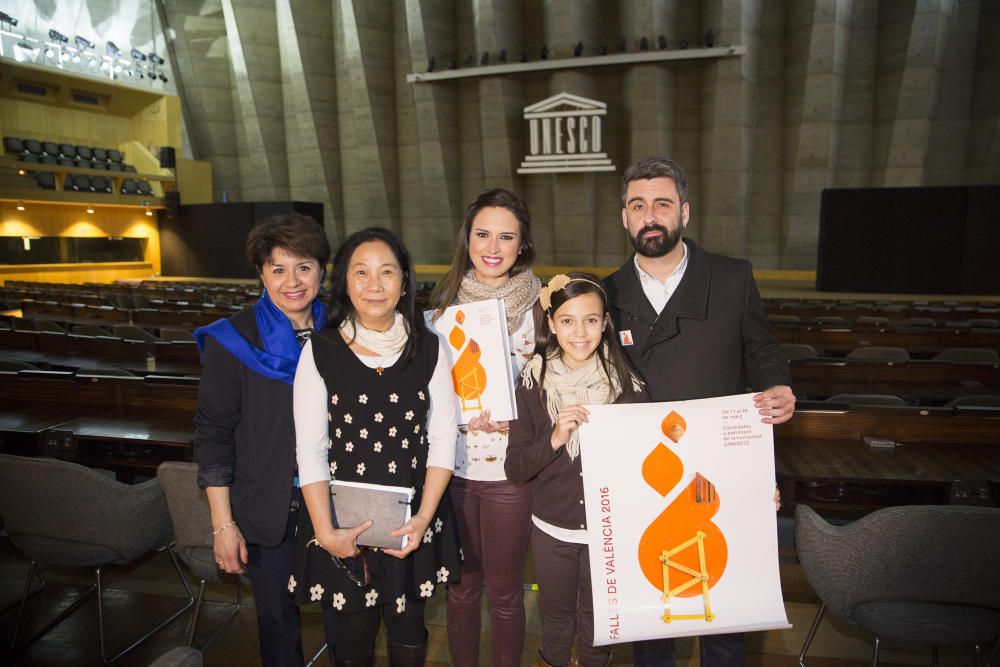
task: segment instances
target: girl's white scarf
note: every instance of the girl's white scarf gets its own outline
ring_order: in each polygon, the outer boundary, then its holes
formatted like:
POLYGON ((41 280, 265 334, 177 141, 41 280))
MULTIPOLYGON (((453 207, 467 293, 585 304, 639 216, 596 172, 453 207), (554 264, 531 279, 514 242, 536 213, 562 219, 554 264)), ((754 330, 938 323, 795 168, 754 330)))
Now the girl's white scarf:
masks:
POLYGON ((346 319, 341 323, 340 328, 345 338, 349 341, 354 341, 381 357, 391 357, 396 355, 405 347, 409 335, 405 320, 401 314, 397 312, 392 325, 388 330, 383 332, 370 329, 350 319, 346 319))
MULTIPOLYGON (((621 387, 616 378, 609 378, 598 358, 598 354, 594 354, 575 370, 566 365, 559 356, 549 359, 546 364, 546 370, 543 387, 547 412, 553 424, 557 422, 559 410, 563 407, 574 405, 607 404, 614 402, 621 393, 621 387)), ((542 355, 536 354, 527 363, 522 372, 522 384, 530 390, 538 381, 542 367, 542 355)), ((570 459, 574 460, 579 454, 579 429, 573 431, 565 447, 570 459)))

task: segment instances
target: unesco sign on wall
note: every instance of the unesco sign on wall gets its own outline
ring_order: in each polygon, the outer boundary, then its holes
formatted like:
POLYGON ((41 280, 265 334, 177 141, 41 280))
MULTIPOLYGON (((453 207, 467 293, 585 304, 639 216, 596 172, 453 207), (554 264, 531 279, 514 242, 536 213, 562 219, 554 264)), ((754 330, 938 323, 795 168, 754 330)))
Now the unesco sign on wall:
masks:
POLYGON ((524 117, 529 123, 530 150, 517 172, 521 174, 534 173, 589 172, 614 171, 615 167, 602 149, 602 122, 607 113, 607 104, 564 92, 524 108, 524 117))

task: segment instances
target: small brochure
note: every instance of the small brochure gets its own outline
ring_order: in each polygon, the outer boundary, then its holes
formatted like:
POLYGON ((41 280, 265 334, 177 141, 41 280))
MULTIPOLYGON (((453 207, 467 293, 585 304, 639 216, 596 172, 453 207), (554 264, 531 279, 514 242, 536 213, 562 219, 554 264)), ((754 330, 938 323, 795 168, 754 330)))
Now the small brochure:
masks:
POLYGON ((348 528, 356 526, 370 519, 373 520, 373 525, 359 536, 357 542, 358 546, 365 546, 394 549, 403 549, 406 545, 408 538, 392 536, 391 533, 404 525, 411 518, 411 505, 415 489, 404 487, 334 480, 330 484, 334 524, 335 528, 348 528))
POLYGON ((452 368, 453 385, 459 413, 459 424, 465 424, 485 410, 490 410, 492 419, 499 421, 517 419, 514 393, 515 379, 503 299, 489 299, 448 307, 436 321, 431 310, 425 313, 429 325, 441 338, 452 368))

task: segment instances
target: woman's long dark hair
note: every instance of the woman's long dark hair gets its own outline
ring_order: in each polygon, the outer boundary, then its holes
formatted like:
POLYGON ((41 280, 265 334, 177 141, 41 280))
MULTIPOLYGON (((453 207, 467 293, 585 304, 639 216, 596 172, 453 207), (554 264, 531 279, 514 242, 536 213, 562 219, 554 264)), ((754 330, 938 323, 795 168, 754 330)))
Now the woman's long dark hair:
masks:
POLYGON ((515 194, 505 189, 495 188, 481 193, 468 207, 464 221, 458 232, 455 252, 448 272, 433 291, 430 301, 431 307, 435 310, 434 317, 439 317, 443 311, 454 303, 464 277, 471 265, 469 240, 473 222, 478 213, 485 208, 502 208, 508 210, 518 221, 521 240, 520 253, 510 271, 510 276, 514 276, 529 268, 535 259, 531 230, 531 220, 526 203, 515 194))
POLYGON ((379 227, 370 227, 358 231, 350 235, 342 244, 335 255, 329 283, 329 292, 326 329, 338 329, 344 321, 355 322, 356 311, 348 293, 347 284, 347 274, 352 256, 360 245, 370 242, 381 242, 386 244, 392 251, 403 273, 401 296, 395 310, 402 314, 409 334, 407 342, 400 359, 406 365, 415 358, 420 340, 429 333, 423 315, 416 309, 416 284, 411 256, 405 246, 396 234, 390 230, 379 227))
MULTIPOLYGON (((551 294, 551 307, 544 313, 552 318, 561 306, 570 299, 587 294, 596 294, 601 302, 604 319, 601 341, 595 352, 608 378, 617 380, 621 388, 621 393, 629 403, 636 398, 637 392, 633 385, 633 380, 639 377, 620 348, 614 326, 610 316, 606 292, 600 285, 600 278, 585 272, 568 272, 566 276, 573 280, 562 289, 555 291, 551 294)), ((542 365, 539 378, 539 387, 543 387, 548 361, 560 357, 562 352, 557 339, 549 325, 548 317, 544 317, 542 326, 535 328, 535 353, 542 356, 542 365)))

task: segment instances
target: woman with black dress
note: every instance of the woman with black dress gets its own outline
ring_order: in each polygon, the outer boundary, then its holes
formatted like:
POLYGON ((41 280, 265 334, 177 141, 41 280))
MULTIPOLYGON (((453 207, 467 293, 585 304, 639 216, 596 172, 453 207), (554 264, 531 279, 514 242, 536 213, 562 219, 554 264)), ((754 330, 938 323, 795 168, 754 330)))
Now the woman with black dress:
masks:
POLYGON ((455 581, 462 565, 457 529, 446 491, 454 467, 457 426, 457 413, 448 362, 437 337, 429 331, 415 304, 415 278, 409 254, 394 232, 371 227, 351 235, 337 252, 331 277, 327 326, 304 346, 295 379, 294 406, 299 474, 309 517, 300 517, 296 542, 296 560, 289 586, 300 604, 321 601, 335 610, 338 638, 333 650, 336 665, 371 665, 380 619, 387 626, 389 665, 422 665, 426 651, 425 605, 437 585, 455 581), (357 548, 356 539, 371 523, 341 530, 333 527, 329 483, 331 479, 413 488, 412 517, 392 535, 408 539, 403 549, 357 548))

